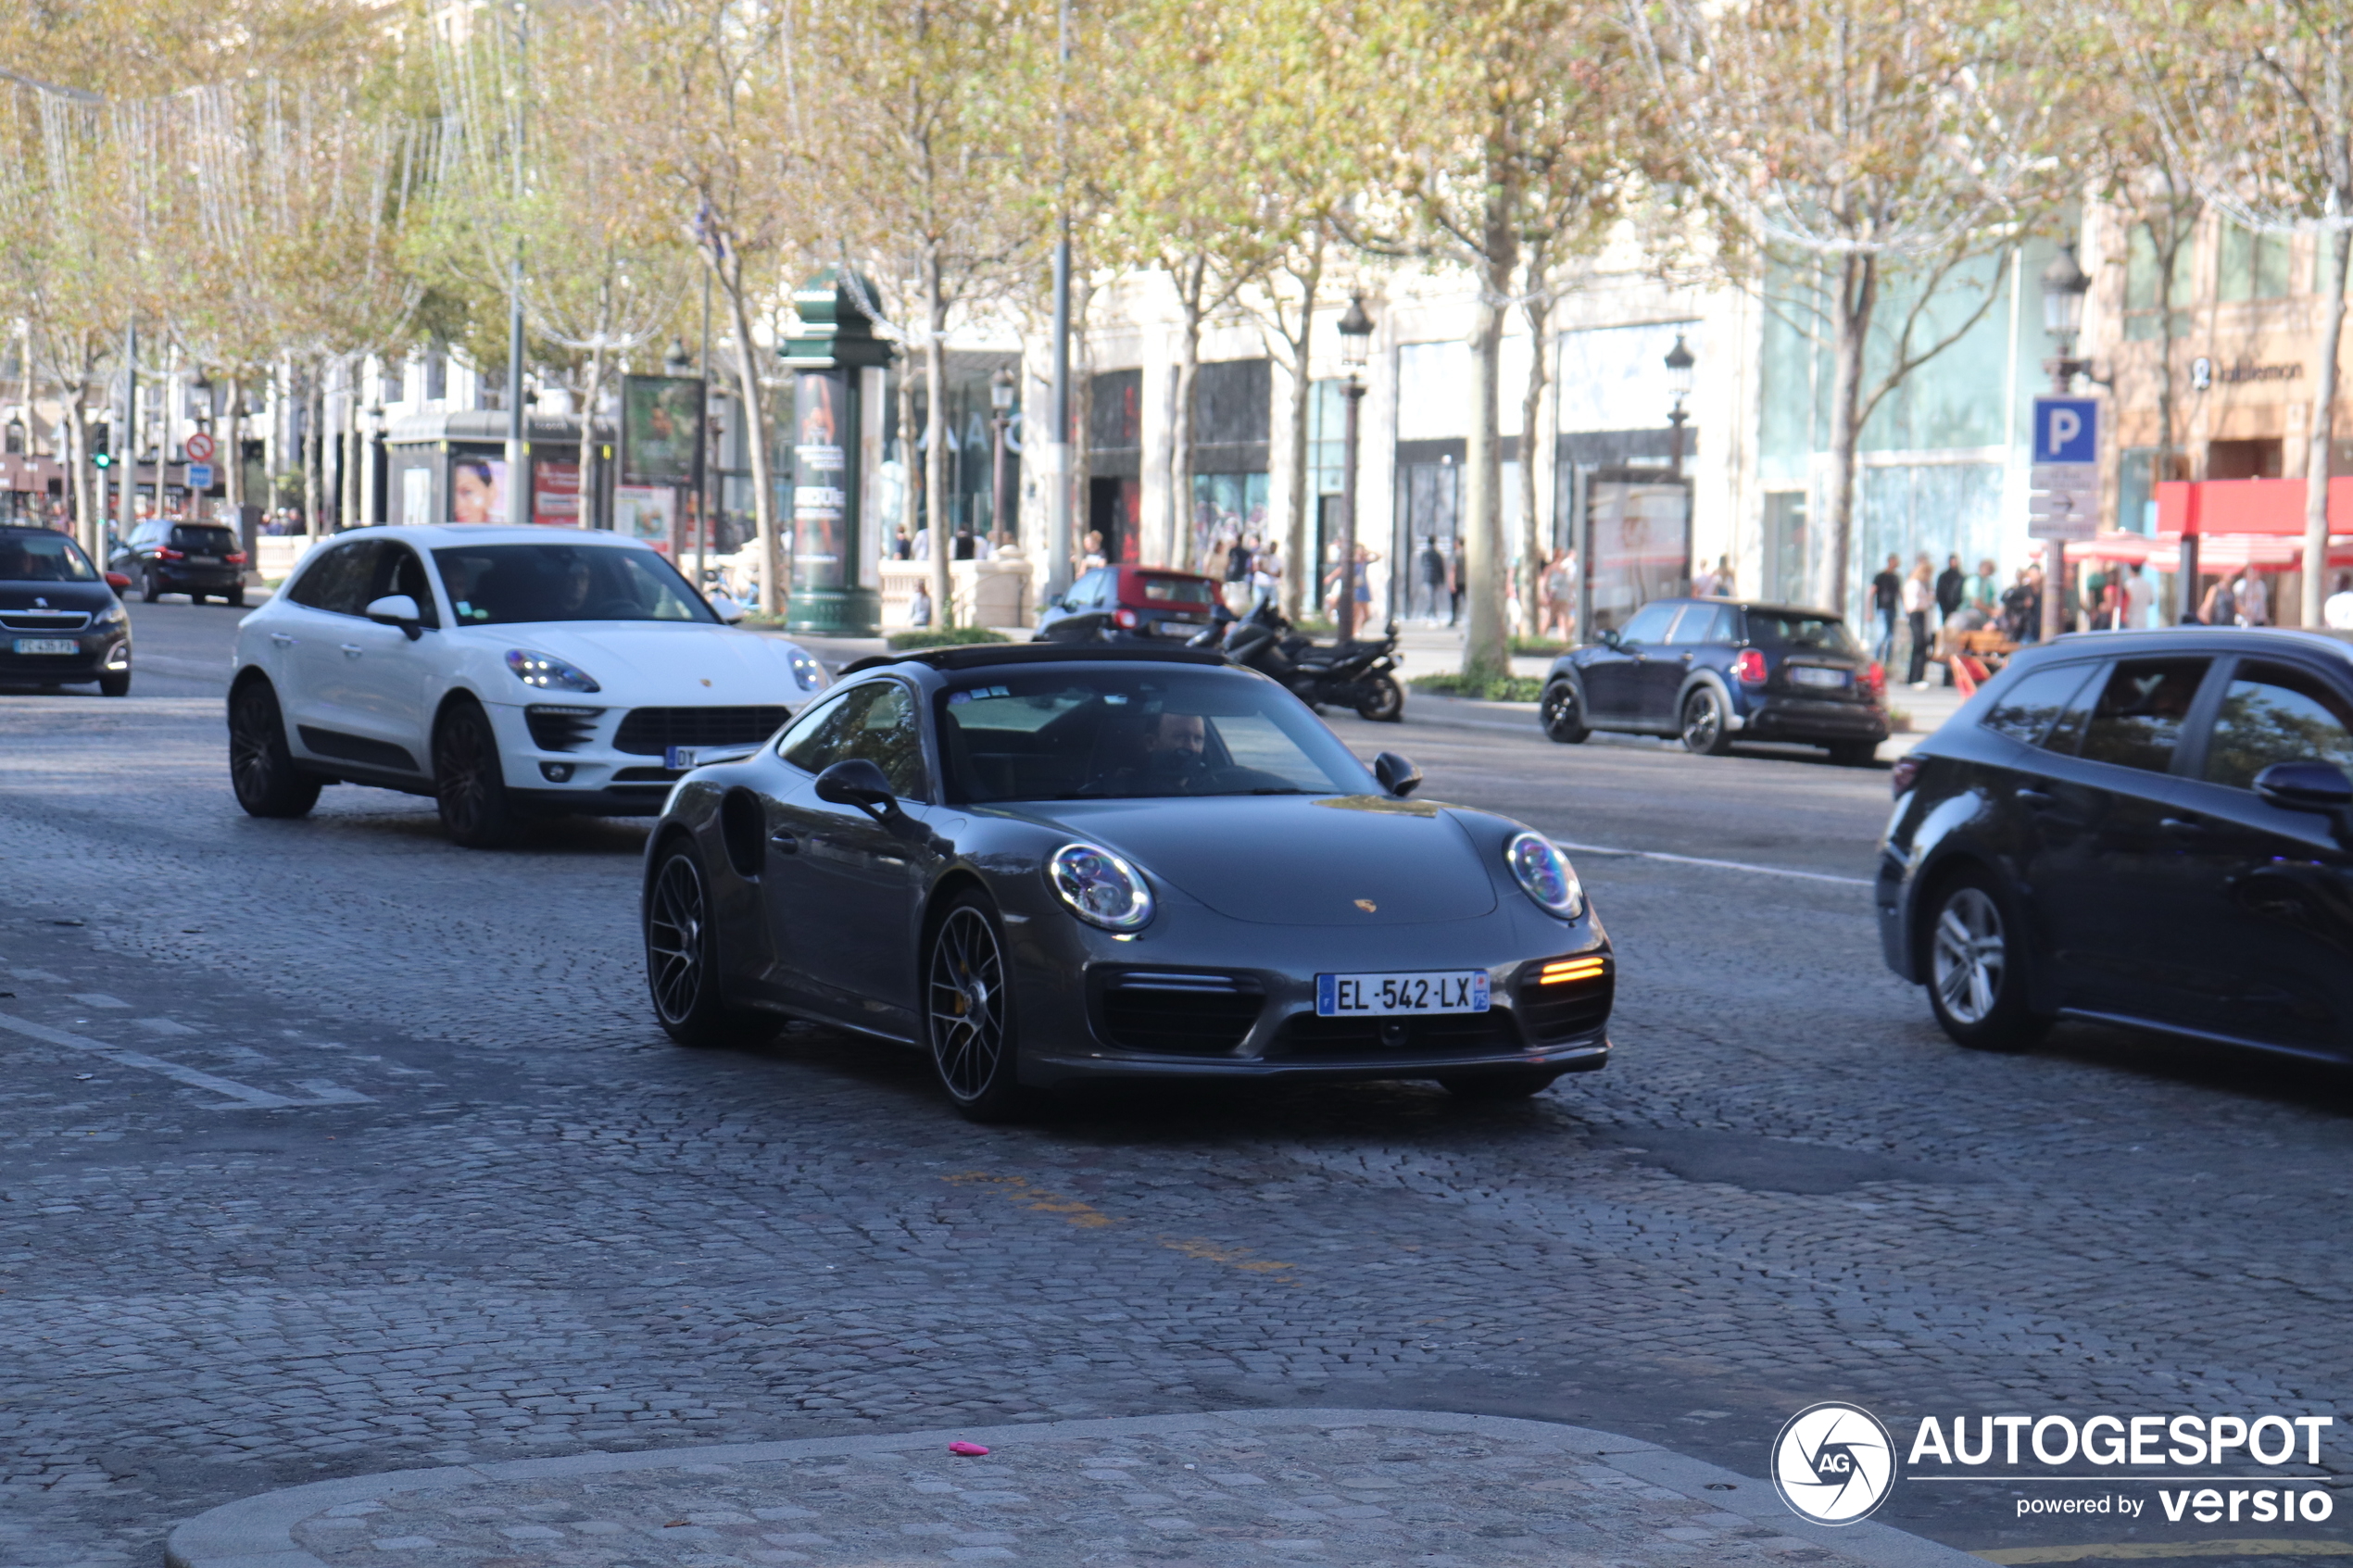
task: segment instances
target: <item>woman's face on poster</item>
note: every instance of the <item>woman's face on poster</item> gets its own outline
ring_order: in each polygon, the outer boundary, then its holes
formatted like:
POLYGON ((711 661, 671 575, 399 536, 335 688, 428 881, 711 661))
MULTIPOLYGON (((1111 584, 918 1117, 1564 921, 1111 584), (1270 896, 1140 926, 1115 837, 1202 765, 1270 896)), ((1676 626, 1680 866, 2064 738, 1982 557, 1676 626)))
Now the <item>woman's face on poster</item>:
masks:
POLYGON ((495 487, 486 471, 476 464, 461 464, 455 470, 453 478, 453 520, 461 523, 479 523, 494 521, 495 487))

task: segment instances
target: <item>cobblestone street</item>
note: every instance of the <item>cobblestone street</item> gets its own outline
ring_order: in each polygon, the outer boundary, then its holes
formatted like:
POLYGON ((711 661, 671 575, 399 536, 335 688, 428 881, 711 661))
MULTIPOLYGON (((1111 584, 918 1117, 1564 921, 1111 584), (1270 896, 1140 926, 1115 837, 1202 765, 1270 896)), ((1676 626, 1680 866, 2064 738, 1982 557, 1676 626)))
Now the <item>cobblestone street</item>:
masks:
MULTIPOLYGON (((1504 809, 1577 845, 1579 868, 1622 955, 1615 1060, 1518 1107, 1471 1106, 1422 1084, 1092 1098, 1012 1130, 959 1122, 912 1056, 799 1026, 758 1052, 687 1053, 666 1042, 645 1006, 634 920, 642 825, 575 821, 497 855, 451 847, 424 800, 339 786, 307 822, 249 821, 229 797, 214 701, 0 698, 0 1561, 18 1568, 157 1563, 174 1524, 249 1493, 379 1471, 607 1451, 1254 1408, 1414 1409, 1527 1418, 1620 1434, 1755 1477, 1782 1421, 1817 1399, 1854 1399, 1905 1434, 1923 1416, 1993 1411, 2333 1411, 2353 1395, 2344 1217, 2353 1183, 2353 1094, 2340 1074, 2070 1025, 2022 1058, 1960 1052, 1880 962, 1865 883, 1888 794, 1885 771, 1443 727, 1339 725, 1353 746, 1405 749, 1429 775, 1424 795, 1504 809)), ((2120 1525, 2013 1521, 2009 1486, 1900 1487, 1879 1521, 1974 1551, 2120 1537, 2120 1525)), ((1590 1543, 1493 1562, 1769 1562, 1778 1537, 1742 1546, 1604 1530, 1590 1543)), ((898 1518, 864 1521, 914 1561, 993 1543, 905 1534, 898 1518)), ((308 1543, 334 1564, 404 1561, 372 1535, 308 1543)), ((768 1524, 700 1562, 797 1561, 768 1524)), ((435 1562, 542 1562, 512 1534, 435 1562)), ((1226 1562, 1174 1532, 1151 1561, 1226 1562)), ((1407 1537, 1326 1561, 1415 1561, 1407 1537)), ((2345 1510, 2300 1536, 2352 1541, 2345 1510)), ((688 1505, 648 1498, 630 1507, 679 1519, 688 1505)))

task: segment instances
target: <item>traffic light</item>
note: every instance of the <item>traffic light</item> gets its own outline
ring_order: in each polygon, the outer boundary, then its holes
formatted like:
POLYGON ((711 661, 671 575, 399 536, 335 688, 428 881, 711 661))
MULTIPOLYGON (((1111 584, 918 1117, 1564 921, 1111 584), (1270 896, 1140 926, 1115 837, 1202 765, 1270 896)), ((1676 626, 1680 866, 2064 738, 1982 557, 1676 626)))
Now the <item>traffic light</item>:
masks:
POLYGON ((111 455, 102 447, 94 451, 92 460, 94 467, 102 470, 110 468, 112 461, 111 455))
POLYGON ((102 470, 111 467, 112 459, 109 450, 109 428, 102 423, 87 427, 87 436, 94 466, 102 470))

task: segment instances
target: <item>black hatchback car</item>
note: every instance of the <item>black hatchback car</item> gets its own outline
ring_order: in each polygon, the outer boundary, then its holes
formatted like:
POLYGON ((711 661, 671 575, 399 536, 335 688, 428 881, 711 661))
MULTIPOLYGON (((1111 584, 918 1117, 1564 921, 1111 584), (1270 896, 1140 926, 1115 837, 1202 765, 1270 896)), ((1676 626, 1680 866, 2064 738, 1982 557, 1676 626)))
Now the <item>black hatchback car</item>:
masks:
POLYGON ((1840 617, 1818 610, 1707 598, 1656 599, 1642 607, 1625 625, 1556 659, 1541 696, 1540 717, 1545 734, 1555 742, 1575 745, 1598 729, 1676 736, 1693 753, 1722 754, 1738 739, 1818 745, 1843 765, 1867 765, 1889 732, 1881 666, 1864 657, 1840 617))
POLYGON ((138 583, 143 602, 153 603, 164 593, 186 593, 193 603, 202 603, 208 596, 233 607, 242 607, 245 598, 244 573, 246 559, 235 531, 222 524, 153 519, 142 522, 110 565, 138 583))
POLYGON ((132 635, 126 609, 115 591, 128 583, 116 574, 100 574, 70 536, 42 527, 0 526, 0 682, 53 685, 95 682, 107 696, 127 696, 132 682, 132 635))
POLYGON ((1875 895, 1886 961, 1904 979, 1925 985, 1938 1022, 1961 1045, 1999 1049, 2027 1047, 2057 1018, 2070 1017, 2334 1060, 2353 1056, 2353 639, 2334 634, 2269 629, 2187 629, 2074 635, 2024 652, 1895 769, 1897 805, 1881 849, 1875 895))

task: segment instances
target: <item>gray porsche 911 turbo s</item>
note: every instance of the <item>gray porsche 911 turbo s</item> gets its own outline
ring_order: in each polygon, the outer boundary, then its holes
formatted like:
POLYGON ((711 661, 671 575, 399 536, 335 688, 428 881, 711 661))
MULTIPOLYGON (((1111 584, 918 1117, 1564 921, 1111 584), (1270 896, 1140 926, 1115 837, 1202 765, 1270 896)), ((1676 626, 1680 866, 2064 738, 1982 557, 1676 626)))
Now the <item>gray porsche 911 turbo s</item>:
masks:
POLYGON ((758 749, 680 758, 687 767, 648 841, 641 912, 650 992, 659 1022, 681 1044, 711 1045, 765 1038, 792 1016, 925 1049, 954 1107, 975 1121, 1013 1116, 1038 1091, 1102 1079, 1432 1079, 1466 1098, 1518 1098, 1606 1061, 1615 962, 1609 942, 1566 857, 1540 834, 1491 812, 1412 798, 1419 773, 1390 753, 1368 771, 1305 706, 1277 684, 1204 651, 1032 646, 967 647, 864 660, 758 749))

